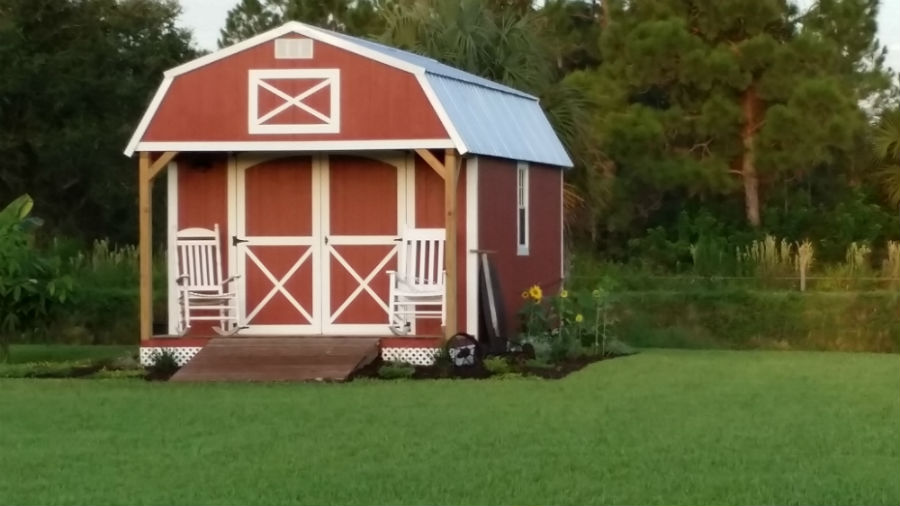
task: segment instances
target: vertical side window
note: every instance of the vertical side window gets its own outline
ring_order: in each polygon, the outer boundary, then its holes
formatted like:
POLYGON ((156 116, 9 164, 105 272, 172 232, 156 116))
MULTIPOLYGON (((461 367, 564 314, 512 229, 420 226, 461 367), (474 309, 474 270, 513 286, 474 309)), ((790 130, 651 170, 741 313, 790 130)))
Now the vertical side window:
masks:
POLYGON ((529 165, 525 162, 519 162, 517 166, 517 251, 518 255, 529 255, 529 250, 529 165))

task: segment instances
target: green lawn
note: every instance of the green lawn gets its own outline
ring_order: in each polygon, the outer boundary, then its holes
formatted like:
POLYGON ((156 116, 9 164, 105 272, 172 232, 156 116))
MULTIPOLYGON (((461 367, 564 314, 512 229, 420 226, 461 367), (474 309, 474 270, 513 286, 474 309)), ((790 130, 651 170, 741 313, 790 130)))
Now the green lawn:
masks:
POLYGON ((53 362, 72 361, 86 359, 99 359, 117 357, 136 351, 136 346, 112 345, 108 346, 86 345, 12 345, 10 351, 9 363, 46 362, 53 362))
POLYGON ((594 365, 561 381, 526 380, 399 382, 358 382, 344 385, 152 384, 137 380, 0 380, 0 504, 686 504, 897 504, 900 500, 900 365, 897 355, 784 352, 651 351, 594 365))

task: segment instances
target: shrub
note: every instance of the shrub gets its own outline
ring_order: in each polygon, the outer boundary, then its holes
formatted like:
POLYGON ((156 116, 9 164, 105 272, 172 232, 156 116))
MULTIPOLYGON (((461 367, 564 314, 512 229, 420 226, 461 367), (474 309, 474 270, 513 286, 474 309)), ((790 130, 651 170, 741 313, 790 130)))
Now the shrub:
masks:
POLYGON ((488 357, 483 360, 483 364, 486 370, 493 375, 503 375, 509 373, 512 368, 506 358, 501 356, 495 357, 488 357))
POLYGON ((156 350, 151 359, 152 361, 151 366, 147 368, 151 377, 162 379, 167 379, 176 373, 181 368, 174 354, 168 349, 163 348, 156 350))
POLYGON ((415 367, 411 364, 400 362, 388 362, 378 367, 378 376, 384 379, 402 379, 411 378, 415 372, 415 367))
POLYGON ((0 360, 5 360, 8 356, 10 338, 16 334, 30 334, 45 326, 44 320, 54 307, 68 301, 72 290, 72 280, 62 274, 60 258, 46 256, 34 247, 33 231, 41 222, 29 216, 33 203, 29 195, 22 195, 0 211, 0 360))

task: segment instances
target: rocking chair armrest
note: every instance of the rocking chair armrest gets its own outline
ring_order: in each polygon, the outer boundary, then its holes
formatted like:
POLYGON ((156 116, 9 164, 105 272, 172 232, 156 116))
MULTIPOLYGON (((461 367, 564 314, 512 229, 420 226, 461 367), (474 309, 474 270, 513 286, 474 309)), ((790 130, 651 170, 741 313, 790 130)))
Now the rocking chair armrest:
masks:
POLYGON ((242 276, 238 274, 236 275, 230 276, 222 281, 221 286, 226 287, 236 281, 237 279, 241 277, 242 276))
POLYGON ((175 278, 175 283, 179 285, 180 285, 184 282, 182 281, 189 279, 189 276, 187 275, 182 275, 175 278))
POLYGON ((231 276, 222 281, 223 284, 227 284, 232 282, 236 280, 242 276, 240 274, 236 274, 236 275, 231 276))

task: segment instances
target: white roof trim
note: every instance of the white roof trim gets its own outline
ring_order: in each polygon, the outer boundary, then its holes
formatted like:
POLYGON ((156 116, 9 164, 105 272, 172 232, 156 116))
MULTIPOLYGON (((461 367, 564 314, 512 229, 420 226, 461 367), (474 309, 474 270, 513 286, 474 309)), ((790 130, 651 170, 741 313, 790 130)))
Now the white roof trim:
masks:
POLYGON ((131 157, 134 152, 136 147, 146 131, 152 118, 155 114, 173 80, 172 78, 167 76, 160 85, 147 109, 142 117, 127 146, 124 152, 126 156, 131 157))
POLYGON ((454 143, 456 148, 461 155, 466 154, 468 150, 446 111, 425 75, 424 71, 416 73, 416 78, 430 103, 447 132, 454 143))
POLYGON ((388 140, 330 140, 308 141, 241 141, 233 142, 229 141, 167 142, 139 142, 136 146, 136 150, 141 151, 292 151, 346 151, 379 150, 430 149, 439 149, 454 148, 456 144, 450 139, 390 139, 388 140))
MULTIPOLYGON (((467 153, 466 148, 459 135, 424 76, 425 69, 385 54, 374 51, 348 40, 333 35, 327 32, 299 22, 292 21, 281 26, 168 70, 164 74, 165 78, 141 120, 124 152, 126 156, 132 156, 137 149, 152 150, 146 146, 185 144, 198 144, 196 143, 152 142, 146 143, 140 142, 172 81, 176 77, 289 33, 297 33, 395 68, 414 74, 445 129, 453 141, 455 148, 461 153, 467 153)), ((233 145, 242 143, 225 143, 233 145)), ((297 141, 303 143, 307 141, 297 141)))

